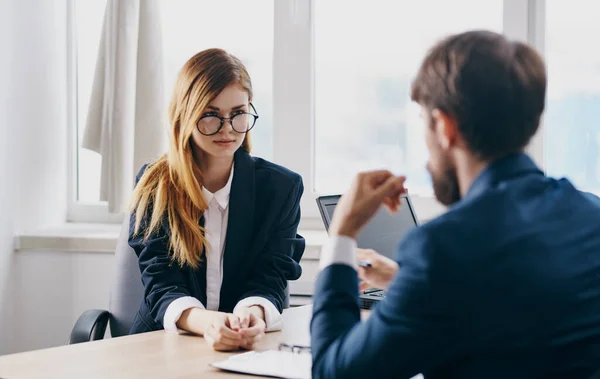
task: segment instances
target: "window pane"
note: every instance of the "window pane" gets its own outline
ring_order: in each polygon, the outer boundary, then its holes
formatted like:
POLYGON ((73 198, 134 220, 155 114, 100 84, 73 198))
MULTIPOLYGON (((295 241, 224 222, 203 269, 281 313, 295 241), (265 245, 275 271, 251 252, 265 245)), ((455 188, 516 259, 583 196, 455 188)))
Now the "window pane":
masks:
POLYGON ((272 83, 274 24, 274 0, 221 0, 217 1, 199 0, 165 0, 160 3, 162 7, 161 15, 163 24, 167 91, 170 96, 178 71, 185 62, 196 53, 206 49, 215 47, 224 49, 241 59, 248 70, 252 80, 253 90, 253 102, 260 117, 252 131, 253 154, 271 160, 272 150, 273 118, 272 83))
POLYGON ((85 202, 99 202, 100 196, 101 158, 98 153, 80 147, 84 132, 87 118, 87 111, 89 104, 94 77, 96 60, 98 51, 104 15, 107 1, 103 0, 85 1, 85 4, 74 0, 76 22, 77 60, 77 134, 78 138, 77 177, 77 200, 85 202))
POLYGON ((407 175, 407 186, 412 193, 432 194, 429 177, 425 169, 427 155, 418 106, 410 101, 410 84, 426 51, 438 40, 448 34, 474 29, 502 30, 503 12, 503 0, 482 1, 478 0, 426 0, 419 1, 379 0, 369 2, 368 7, 364 1, 331 0, 315 2, 315 28, 316 158, 316 191, 322 193, 341 192, 348 186, 355 173, 361 170, 383 168, 407 175))
POLYGON ((595 0, 574 0, 570 1, 546 1, 546 59, 548 67, 548 98, 547 109, 544 119, 544 137, 545 167, 550 176, 566 176, 582 189, 598 192, 600 188, 600 49, 596 48, 600 31, 600 24, 596 21, 600 11, 600 3, 595 0))
MULTIPOLYGON (((253 146, 253 154, 270 160, 272 153, 272 76, 273 46, 273 0, 222 0, 218 1, 198 0, 164 0, 160 2, 165 60, 165 70, 166 90, 169 100, 177 73, 183 64, 196 53, 207 48, 218 47, 226 50, 240 58, 246 66, 252 78, 254 97, 253 102, 260 117, 252 132, 253 146)), ((84 131, 92 86, 106 0, 85 1, 85 7, 81 6, 76 8, 77 34, 78 84, 78 126, 79 146, 84 131)), ((78 167, 78 201, 99 202, 101 160, 99 155, 88 150, 79 148, 78 167)), ((165 103, 165 112, 169 103, 165 103)))

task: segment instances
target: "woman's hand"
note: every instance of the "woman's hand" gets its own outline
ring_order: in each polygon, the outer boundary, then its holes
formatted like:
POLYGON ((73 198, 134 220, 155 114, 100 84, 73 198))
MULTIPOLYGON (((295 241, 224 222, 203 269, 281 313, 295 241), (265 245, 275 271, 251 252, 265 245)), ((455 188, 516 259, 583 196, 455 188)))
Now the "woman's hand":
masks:
POLYGON ((247 340, 240 330, 240 321, 237 315, 218 312, 211 312, 210 317, 206 325, 204 332, 204 338, 209 346, 215 350, 220 351, 234 351, 246 346, 247 340))
POLYGON ((215 350, 220 351, 234 351, 241 348, 246 349, 254 349, 259 341, 265 336, 266 324, 264 320, 264 312, 261 306, 252 306, 250 307, 244 307, 236 310, 235 314, 231 314, 220 312, 210 311, 198 308, 192 308, 183 312, 177 324, 178 328, 189 331, 196 334, 203 335, 208 345, 215 350))
POLYGON ((369 288, 374 288, 386 290, 399 269, 398 265, 395 261, 369 249, 357 249, 357 259, 367 261, 371 264, 371 267, 366 268, 360 267, 358 269, 359 278, 363 280, 359 285, 359 290, 362 292, 369 288))
POLYGON ((264 320, 264 310, 259 306, 253 306, 249 307, 245 307, 235 310, 235 314, 239 319, 240 327, 239 332, 241 333, 244 343, 241 347, 245 349, 252 350, 256 348, 256 346, 265 335, 266 328, 266 324, 264 320))

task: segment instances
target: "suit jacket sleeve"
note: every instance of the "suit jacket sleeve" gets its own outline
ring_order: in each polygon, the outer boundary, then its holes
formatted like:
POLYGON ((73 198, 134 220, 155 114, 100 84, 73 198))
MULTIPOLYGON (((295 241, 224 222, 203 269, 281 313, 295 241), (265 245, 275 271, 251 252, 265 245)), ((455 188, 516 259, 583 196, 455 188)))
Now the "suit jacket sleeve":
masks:
MULTIPOLYGON (((179 297, 192 296, 187 286, 183 271, 177 263, 173 262, 169 253, 169 239, 168 226, 164 222, 160 229, 145 239, 145 230, 148 226, 150 218, 148 213, 142 221, 139 234, 134 234, 135 218, 135 212, 130 217, 129 244, 135 251, 138 258, 138 262, 144 287, 144 298, 151 315, 156 323, 163 325, 164 315, 170 303, 179 297)), ((138 182, 146 168, 145 165, 137 176, 138 182)))
POLYGON ((246 285, 246 290, 240 299, 256 296, 265 298, 274 304, 278 311, 282 313, 285 296, 285 290, 288 280, 297 280, 301 274, 301 269, 299 262, 305 248, 304 238, 297 234, 298 227, 301 215, 300 208, 300 201, 303 191, 302 179, 298 175, 291 189, 281 213, 281 218, 263 250, 259 253, 249 280, 246 285))
POLYGON ((353 268, 343 265, 332 265, 322 271, 317 281, 314 299, 311 333, 313 361, 313 378, 330 378, 339 377, 348 378, 381 377, 408 378, 442 364, 451 354, 455 354, 459 343, 458 318, 453 303, 456 292, 454 282, 448 277, 454 268, 446 264, 443 252, 437 251, 431 238, 421 228, 412 231, 400 246, 400 269, 390 286, 383 301, 377 305, 366 322, 361 324, 358 301, 358 281, 356 272, 353 268))

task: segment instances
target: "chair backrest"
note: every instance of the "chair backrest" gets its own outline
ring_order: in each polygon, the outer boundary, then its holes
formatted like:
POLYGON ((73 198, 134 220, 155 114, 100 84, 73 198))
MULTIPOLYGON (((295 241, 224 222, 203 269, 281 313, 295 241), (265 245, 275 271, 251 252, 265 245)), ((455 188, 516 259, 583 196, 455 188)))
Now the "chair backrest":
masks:
POLYGON ((132 325, 139 308, 144 295, 144 291, 138 264, 138 260, 134 250, 128 244, 130 217, 127 215, 122 225, 121 232, 117 241, 115 254, 116 262, 115 275, 113 281, 109 300, 110 324, 111 336, 116 337, 129 334, 132 325))
MULTIPOLYGON (((115 275, 113 281, 109 299, 110 325, 111 336, 116 337, 128 335, 144 295, 144 289, 141 280, 137 257, 134 250, 128 244, 130 218, 127 215, 123 222, 120 234, 117 242, 115 254, 116 262, 115 275)), ((289 308, 289 283, 285 291, 284 308, 289 308)))

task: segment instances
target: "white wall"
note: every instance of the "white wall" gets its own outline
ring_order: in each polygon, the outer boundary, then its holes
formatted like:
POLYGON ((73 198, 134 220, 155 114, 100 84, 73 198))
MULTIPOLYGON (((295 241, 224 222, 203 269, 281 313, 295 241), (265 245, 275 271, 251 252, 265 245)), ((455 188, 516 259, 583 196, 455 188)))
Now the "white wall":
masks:
POLYGON ((12 52, 13 61, 10 90, 10 111, 12 118, 9 124, 13 134, 14 148, 15 180, 18 210, 15 215, 15 230, 19 232, 61 223, 66 220, 67 195, 66 171, 67 167, 67 14, 66 0, 21 0, 13 2, 14 12, 12 16, 15 21, 12 31, 14 40, 12 52))
POLYGON ((12 342, 12 334, 6 322, 11 317, 9 296, 10 270, 12 255, 12 198, 14 194, 10 180, 12 176, 10 160, 11 156, 9 140, 10 136, 9 129, 9 93, 8 89, 12 62, 10 55, 5 52, 12 52, 12 44, 11 31, 12 25, 10 0, 0 0, 0 22, 0 49, 3 53, 0 62, 0 354, 7 351, 8 347, 12 342))
MULTIPOLYGON (((20 320, 27 320, 27 315, 19 314, 18 297, 24 293, 19 287, 24 281, 34 281, 36 276, 18 278, 18 271, 26 272, 24 264, 34 273, 42 276, 47 272, 63 270, 58 260, 39 261, 15 257, 13 247, 13 235, 18 232, 36 229, 43 226, 64 222, 66 213, 66 141, 66 0, 0 0, 0 48, 2 52, 0 63, 0 354, 12 351, 21 330, 26 327, 20 320)), ((53 284, 37 282, 37 292, 42 293, 53 284)), ((38 309, 39 314, 44 315, 44 309, 38 309)))
POLYGON ((12 269, 12 291, 14 310, 12 321, 13 329, 13 340, 6 353, 13 353, 63 345, 67 343, 73 325, 82 312, 88 309, 107 309, 110 284, 113 272, 113 263, 114 255, 110 253, 40 251, 22 251, 15 254, 12 269))

